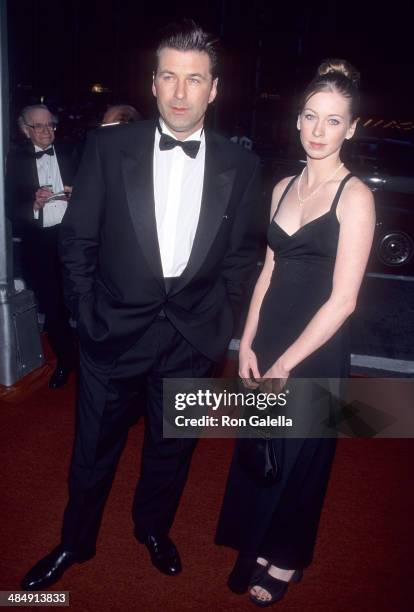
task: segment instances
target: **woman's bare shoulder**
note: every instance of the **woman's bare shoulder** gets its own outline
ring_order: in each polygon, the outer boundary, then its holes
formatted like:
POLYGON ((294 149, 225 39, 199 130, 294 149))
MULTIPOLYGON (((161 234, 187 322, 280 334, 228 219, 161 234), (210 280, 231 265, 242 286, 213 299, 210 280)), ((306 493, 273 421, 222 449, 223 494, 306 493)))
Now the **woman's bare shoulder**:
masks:
POLYGON ((290 176, 283 179, 277 183, 273 189, 272 196, 272 211, 274 212, 283 194, 289 183, 294 177, 295 176, 290 176))
POLYGON ((342 196, 340 200, 339 214, 343 217, 345 215, 369 215, 373 213, 375 208, 373 193, 365 183, 357 177, 353 176, 346 185, 342 196))
POLYGON ((355 201, 356 199, 360 202, 366 202, 368 206, 373 202, 374 198, 371 190, 362 180, 355 176, 352 176, 348 182, 344 191, 343 195, 343 199, 347 201, 355 201))
POLYGON ((288 185, 290 181, 295 177, 293 176, 289 176, 284 178, 275 185, 273 189, 273 196, 277 195, 281 195, 288 185))

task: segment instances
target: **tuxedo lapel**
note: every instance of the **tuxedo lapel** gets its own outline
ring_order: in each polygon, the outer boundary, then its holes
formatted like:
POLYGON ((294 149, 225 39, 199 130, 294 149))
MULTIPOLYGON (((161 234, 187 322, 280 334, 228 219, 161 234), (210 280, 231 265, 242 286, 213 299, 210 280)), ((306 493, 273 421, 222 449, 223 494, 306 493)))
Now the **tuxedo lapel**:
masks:
POLYGON ((146 131, 142 134, 137 135, 136 141, 129 149, 121 152, 121 161, 128 205, 134 229, 140 246, 154 274, 163 287, 163 278, 156 223, 153 178, 153 167, 154 127, 146 125, 146 131), (137 147, 136 142, 140 142, 137 147))
POLYGON ((34 146, 30 145, 24 152, 24 159, 27 166, 27 172, 22 172, 22 177, 27 177, 28 188, 32 190, 36 190, 40 187, 37 168, 36 159, 34 154, 35 152, 34 146))
POLYGON ((200 214, 192 249, 188 263, 183 273, 174 284, 171 294, 176 293, 192 279, 200 268, 208 253, 224 218, 226 209, 229 201, 236 172, 235 167, 230 167, 220 145, 212 133, 206 132, 206 145, 205 166, 202 197, 200 214))

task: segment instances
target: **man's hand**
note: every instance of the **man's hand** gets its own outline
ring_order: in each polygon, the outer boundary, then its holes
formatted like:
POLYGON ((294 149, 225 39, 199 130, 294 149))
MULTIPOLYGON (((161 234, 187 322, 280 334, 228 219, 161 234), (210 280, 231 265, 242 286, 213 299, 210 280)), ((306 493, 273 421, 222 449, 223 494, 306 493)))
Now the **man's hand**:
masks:
POLYGON ((46 186, 42 186, 36 191, 35 196, 35 200, 33 206, 33 210, 37 211, 43 208, 45 204, 47 199, 53 194, 53 192, 50 188, 46 186))

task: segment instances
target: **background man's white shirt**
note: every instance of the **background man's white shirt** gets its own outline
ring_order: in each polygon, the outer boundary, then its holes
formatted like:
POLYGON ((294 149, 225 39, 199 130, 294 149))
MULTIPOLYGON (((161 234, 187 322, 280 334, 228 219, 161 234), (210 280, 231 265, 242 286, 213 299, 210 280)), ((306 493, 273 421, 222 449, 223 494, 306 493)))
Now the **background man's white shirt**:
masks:
MULTIPOLYGON (((56 155, 51 155, 45 154, 40 158, 36 160, 39 184, 40 186, 49 185, 55 194, 63 190, 63 184, 56 155)), ((43 227, 50 227, 61 223, 62 219, 67 207, 67 202, 63 200, 58 200, 46 203, 43 209, 43 227)), ((39 211, 34 211, 34 218, 39 219, 39 211)), ((35 144, 35 153, 43 150, 35 144)))

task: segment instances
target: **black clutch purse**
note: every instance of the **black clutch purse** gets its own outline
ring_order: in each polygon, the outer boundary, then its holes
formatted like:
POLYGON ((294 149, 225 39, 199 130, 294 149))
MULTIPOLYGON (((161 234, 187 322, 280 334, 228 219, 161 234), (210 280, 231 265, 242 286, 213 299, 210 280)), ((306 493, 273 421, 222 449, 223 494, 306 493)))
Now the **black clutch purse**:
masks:
POLYGON ((277 482, 281 476, 284 442, 283 438, 257 437, 259 438, 246 438, 239 441, 237 452, 238 454, 238 462, 240 466, 250 478, 254 480, 257 484, 265 486, 277 482))

